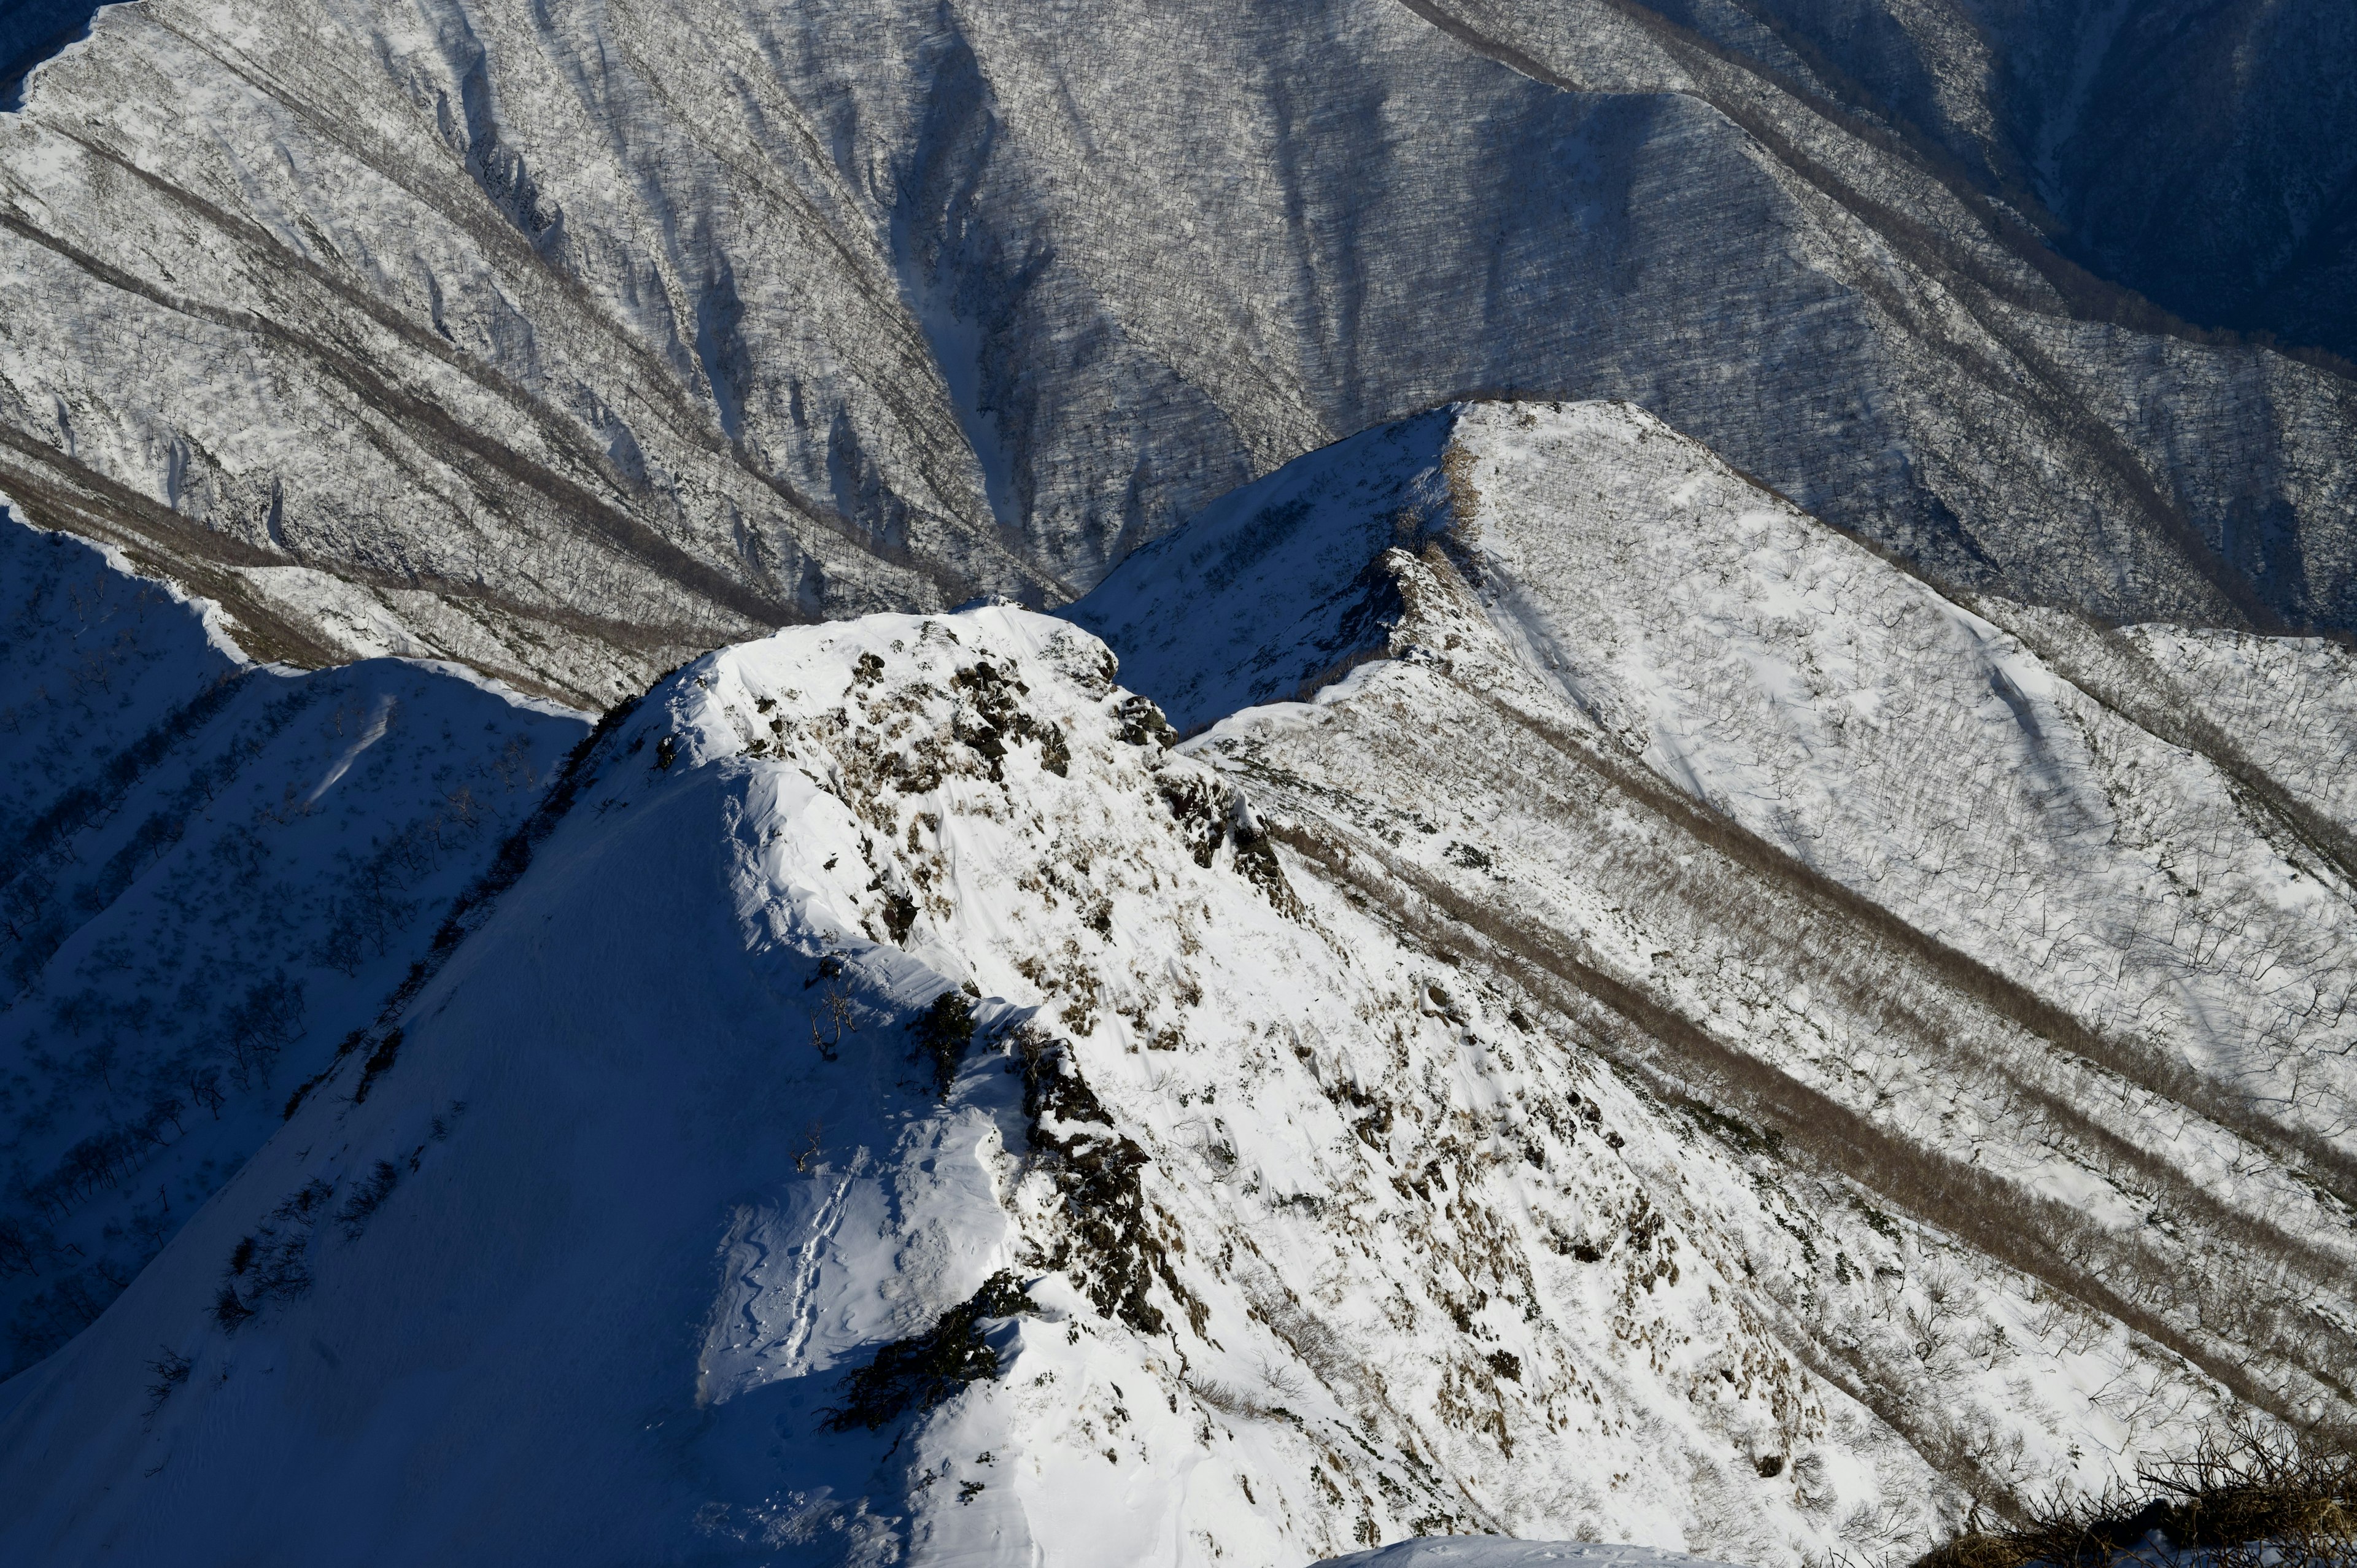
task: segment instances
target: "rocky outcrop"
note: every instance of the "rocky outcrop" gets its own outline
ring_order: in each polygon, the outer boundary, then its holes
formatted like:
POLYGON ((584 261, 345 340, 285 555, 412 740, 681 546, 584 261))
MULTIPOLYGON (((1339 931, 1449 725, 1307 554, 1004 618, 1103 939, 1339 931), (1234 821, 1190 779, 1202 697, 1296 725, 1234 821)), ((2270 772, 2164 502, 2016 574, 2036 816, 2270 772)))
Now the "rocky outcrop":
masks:
MULTIPOLYGON (((1186 742, 1081 628, 1007 606, 798 628, 693 661, 584 746, 497 897, 467 902, 371 1031, 91 1329, 0 1395, 0 1551, 36 1561, 199 1543, 226 1559, 317 1562, 363 1538, 389 1559, 1301 1562, 1415 1533, 1625 1540, 1749 1563, 1912 1560, 1943 1523, 2179 1445, 2222 1411, 2341 1418, 2352 1380, 2344 1057, 2352 897, 2322 800, 2285 754, 2237 749, 2251 666, 2338 693, 2313 647, 2255 643, 2241 661, 1960 605, 1790 506, 1633 408, 1455 408, 1312 456, 1222 515, 1249 542, 1261 506, 1308 503, 1257 560, 1183 532, 1125 566, 1202 629, 1201 667, 1228 679, 1227 600, 1253 595, 1339 671, 1260 671, 1304 697, 1233 710, 1186 742), (2247 1021, 2271 1022, 2281 1058, 2217 1049, 2247 1021)), ((1156 684, 1183 664, 1184 636, 1135 661, 1156 684)))

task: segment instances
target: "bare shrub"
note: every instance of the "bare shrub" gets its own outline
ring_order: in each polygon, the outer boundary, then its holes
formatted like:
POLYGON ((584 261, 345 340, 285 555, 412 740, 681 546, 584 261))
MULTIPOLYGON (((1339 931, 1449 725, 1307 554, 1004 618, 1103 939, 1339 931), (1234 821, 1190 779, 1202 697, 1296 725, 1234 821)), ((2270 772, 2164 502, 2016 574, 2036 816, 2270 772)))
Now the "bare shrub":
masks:
MULTIPOLYGON (((1340 1335, 1331 1326, 1309 1311, 1273 1279, 1248 1289, 1248 1297, 1254 1311, 1307 1371, 1329 1388, 1354 1388, 1361 1380, 1361 1364, 1340 1335)), ((1264 1365, 1262 1371, 1273 1389, 1290 1375, 1284 1369, 1264 1365)), ((1298 1397, 1299 1388, 1295 1386, 1292 1397, 1298 1397)))
MULTIPOLYGON (((1189 1373, 1181 1380, 1182 1385, 1203 1406, 1240 1419, 1260 1419, 1271 1413, 1270 1409, 1234 1386, 1219 1380, 1189 1373)), ((1272 1391, 1283 1393, 1271 1383, 1272 1391)))
POLYGON ((154 1414, 180 1385, 186 1382, 190 1375, 192 1362, 168 1347, 159 1347, 158 1358, 148 1364, 152 1378, 146 1391, 150 1398, 149 1415, 154 1414))
POLYGON ((375 1163, 371 1172, 356 1186, 338 1212, 336 1218, 347 1240, 358 1240, 372 1216, 390 1196, 401 1178, 401 1169, 390 1161, 380 1160, 375 1163))
POLYGON ((223 1036, 234 1062, 233 1075, 242 1086, 266 1079, 281 1052, 300 1033, 305 1009, 305 988, 301 981, 291 982, 281 972, 248 989, 243 999, 230 1010, 224 1018, 223 1036))
POLYGON ((2022 1568, 2023 1564, 2168 1563, 2185 1552, 2214 1568, 2341 1568, 2357 1563, 2357 1452, 2347 1433, 2297 1432, 2243 1414, 2207 1433, 2190 1452, 2139 1466, 2134 1482, 2116 1481, 2098 1494, 2053 1493, 2008 1530, 1966 1530, 1920 1559, 1915 1568, 2022 1568))

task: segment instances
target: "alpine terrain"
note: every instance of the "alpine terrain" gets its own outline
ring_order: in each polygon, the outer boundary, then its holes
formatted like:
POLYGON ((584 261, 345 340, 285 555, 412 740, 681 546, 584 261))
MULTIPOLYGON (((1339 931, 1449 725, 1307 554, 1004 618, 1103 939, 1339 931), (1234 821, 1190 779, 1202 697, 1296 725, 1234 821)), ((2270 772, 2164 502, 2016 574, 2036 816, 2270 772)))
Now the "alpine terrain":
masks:
POLYGON ((1964 1549, 2236 1434, 2312 1444, 2357 1429, 2357 392, 2350 27, 2331 7, 1982 0, 609 1, 565 7, 493 0, 0 0, 0 1563, 36 1564, 1153 1564, 1159 1568, 2022 1568, 1964 1549))
POLYGON ((1744 1563, 1911 1554, 1963 1512, 2104 1475, 2233 1407, 2308 1421, 2350 1409, 2351 854, 2341 746, 2357 672, 2331 645, 2094 627, 1995 598, 1947 598, 1626 404, 1457 404, 1302 458, 1124 566, 1066 622, 1006 606, 799 628, 697 660, 598 726, 496 860, 497 896, 466 898, 273 1131, 92 1326, 7 1385, 8 1553, 27 1560, 844 1561, 1303 1561, 1418 1534, 1632 1541, 1744 1563), (2310 718, 2246 743, 2259 680, 2310 718))
MULTIPOLYGON (((1333 439, 1462 395, 1633 399, 1810 509, 1959 585, 2117 618, 2309 631, 2357 628, 2357 402, 2348 367, 2205 330, 2262 326, 2298 346, 2349 349, 2345 329, 2245 304, 2276 285, 2345 300, 2348 122, 2347 27, 2328 5, 2263 7, 2301 61, 2211 22, 2071 27, 2072 6, 1732 2, 1650 9, 1631 0, 1391 0, 1011 6, 944 0, 619 0, 554 11, 517 0, 145 0, 98 9, 84 38, 30 68, 0 113, 0 486, 32 521, 102 539, 174 575, 237 615, 256 654, 308 662, 424 652, 603 708, 689 655, 787 623, 996 594, 1052 607, 1218 496, 1333 439), (2099 171, 2149 167, 2173 199, 2235 221, 2255 261, 2210 314, 2141 273, 2195 328, 2080 268, 2135 239, 2112 216, 2149 199, 2099 171), (2175 43, 2185 60, 2237 59, 2227 104, 2270 103, 2161 162, 2109 140, 2156 120, 2130 88, 2175 43), (1882 94, 1857 88, 1809 37, 1887 38, 1882 94)), ((51 0, 14 0, 28 38, 72 17, 51 0)))

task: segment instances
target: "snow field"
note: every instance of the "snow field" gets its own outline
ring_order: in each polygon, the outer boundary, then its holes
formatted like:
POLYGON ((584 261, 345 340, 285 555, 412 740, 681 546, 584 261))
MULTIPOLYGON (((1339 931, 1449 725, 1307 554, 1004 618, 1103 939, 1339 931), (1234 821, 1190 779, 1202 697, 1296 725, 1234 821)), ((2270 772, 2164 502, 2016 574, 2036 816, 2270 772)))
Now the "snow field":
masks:
MULTIPOLYGON (((2143 674, 2089 698, 2050 666, 2101 671, 2092 629, 2007 605, 1957 606, 1755 487, 1652 418, 1624 405, 1463 404, 1404 443, 1395 429, 1345 441, 1262 482, 1268 497, 1448 495, 1445 528, 1380 562, 1294 540, 1302 570, 1213 591, 1201 570, 1259 527, 1244 506, 1223 508, 1125 567, 1073 613, 1144 661, 1149 692, 1254 693, 1230 671, 1304 667, 1327 650, 1171 635, 1168 606, 1188 603, 1190 624, 1311 625, 1341 596, 1386 607, 1354 671, 1315 699, 1240 712, 1188 746, 1247 788, 1279 836, 1426 942, 1560 1001, 1584 1040, 1660 1094, 1738 1115, 1717 1133, 1755 1152, 1765 1137, 1865 1182, 1799 1201, 1784 1222, 1810 1233, 1772 1290, 1923 1453, 1973 1491, 2103 1480, 2123 1452, 2168 1441, 2213 1403, 2216 1382, 2296 1417, 2337 1408, 2349 1377, 2347 1133, 2335 1117, 2351 908, 2346 859, 2303 818, 2301 774, 2254 778, 2249 757, 2165 741, 2127 715, 2195 700, 2143 674), (1838 1305, 1881 1225, 1857 1227, 1857 1203, 1932 1219, 1970 1247, 1882 1299, 1838 1305), (2027 1320, 2052 1373, 2016 1366, 2027 1320), (1943 1218, 1937 1192, 1996 1178, 1943 1218), (2005 1254, 1993 1294, 1971 1246, 2005 1254)), ((1379 548, 1383 530, 1335 500, 1329 538, 1379 548)), ((2331 667, 2314 649, 2299 656, 2327 713, 2331 667)), ((1853 1518, 1857 1549, 1879 1552, 1870 1509, 1853 1518)))

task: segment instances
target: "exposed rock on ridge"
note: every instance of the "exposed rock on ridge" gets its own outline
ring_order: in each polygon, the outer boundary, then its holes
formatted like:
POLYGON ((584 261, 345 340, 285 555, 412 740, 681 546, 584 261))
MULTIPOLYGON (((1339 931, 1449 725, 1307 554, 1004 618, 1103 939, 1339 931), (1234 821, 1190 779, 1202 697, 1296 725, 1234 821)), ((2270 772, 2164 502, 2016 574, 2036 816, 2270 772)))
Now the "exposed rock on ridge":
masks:
MULTIPOLYGON (((2252 932, 2295 906, 2327 943, 2290 984, 2328 984, 2352 923, 2347 875, 2218 764, 2095 709, 2016 639, 1792 510, 1634 410, 1450 409, 1272 476, 1276 495, 1341 498, 1280 542, 1297 547, 1369 497, 1428 502, 1421 522, 1376 511, 1369 558, 1272 552, 1194 597, 1216 675, 1228 595, 1259 595, 1320 638, 1349 620, 1309 613, 1356 583, 1376 655, 1303 702, 1248 709, 1183 746, 1081 630, 1008 607, 800 628, 695 661, 585 752, 564 821, 402 1007, 398 1055, 346 1060, 93 1329, 0 1395, 1 1550, 38 1558, 199 1540, 245 1559, 306 1561, 363 1539, 390 1560, 1297 1561, 1421 1531, 1620 1538, 1756 1563, 1914 1553, 1939 1520, 2169 1444, 2233 1399, 2296 1415, 2344 1412, 2352 1377, 2345 1132, 2309 1119, 2348 1090, 2309 1066, 2209 1055, 2183 995, 2256 1019, 2286 1007, 2287 983, 2227 963, 2237 936, 2128 947, 2114 989, 2017 872, 2079 855, 2124 898, 2139 854, 2167 859, 2252 932), (1921 783, 1864 892, 1805 849, 1813 822, 1895 820, 1891 791, 1831 720, 1845 710, 1921 783), (1978 790, 1993 819, 1926 891, 1911 852, 1978 790), (2106 845, 2072 815, 2102 809, 2146 834, 2106 845), (2054 775, 2002 780, 2036 729, 2054 775), (1597 582, 1545 569, 1543 549, 1580 553, 1597 582)), ((1181 535, 1129 570, 1220 561, 1181 535)), ((2311 1017, 2286 1038, 2313 1047, 2345 1026, 2311 1017)))

